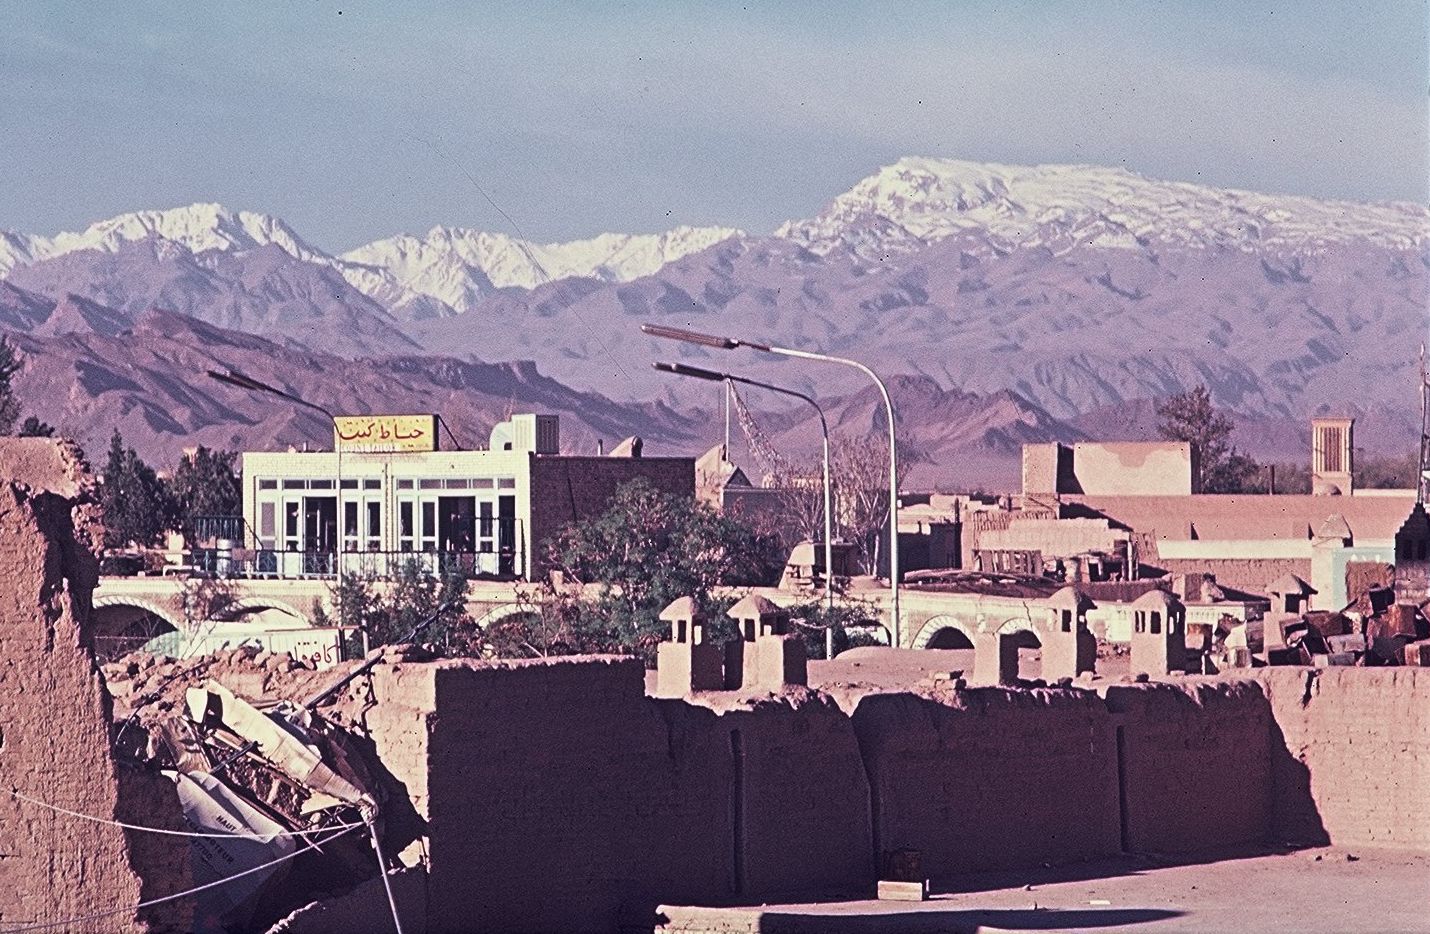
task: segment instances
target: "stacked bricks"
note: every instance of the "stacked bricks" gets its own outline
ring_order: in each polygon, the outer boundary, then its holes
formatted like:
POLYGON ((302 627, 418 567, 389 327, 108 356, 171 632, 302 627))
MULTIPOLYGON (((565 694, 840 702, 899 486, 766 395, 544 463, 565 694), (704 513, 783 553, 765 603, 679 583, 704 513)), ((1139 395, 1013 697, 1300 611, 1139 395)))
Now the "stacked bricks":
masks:
POLYGON ((1273 750, 1276 754, 1273 816, 1276 839, 1298 842, 1430 851, 1430 807, 1426 807, 1425 790, 1430 787, 1430 670, 1417 667, 1331 668, 1313 671, 1299 668, 1266 668, 1255 672, 1269 699, 1274 723, 1273 750))

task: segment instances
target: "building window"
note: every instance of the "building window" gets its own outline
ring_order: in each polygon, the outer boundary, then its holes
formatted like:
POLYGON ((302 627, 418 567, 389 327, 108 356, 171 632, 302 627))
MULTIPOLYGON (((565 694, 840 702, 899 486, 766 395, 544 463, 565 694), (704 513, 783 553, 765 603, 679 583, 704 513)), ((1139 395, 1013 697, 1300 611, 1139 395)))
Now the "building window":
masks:
POLYGON ((515 489, 516 483, 515 478, 498 478, 496 484, 498 489, 515 489))
POLYGON ((487 499, 478 503, 478 533, 479 537, 478 550, 483 553, 490 553, 495 551, 494 530, 493 503, 487 499))
POLYGON ((284 503, 284 550, 291 551, 301 551, 300 529, 301 525, 301 503, 295 499, 284 503))
POLYGON ((276 480, 272 479, 260 479, 257 483, 257 488, 260 490, 276 490, 278 485, 276 480))
POLYGON ((424 490, 434 490, 443 488, 443 481, 440 479, 422 479, 418 481, 418 488, 424 490))
POLYGON ((270 501, 259 504, 259 548, 273 549, 276 533, 276 503, 270 501))
POLYGON ((367 519, 366 538, 366 546, 369 551, 381 551, 381 502, 370 499, 366 504, 367 519))
POLYGON ((381 480, 379 479, 372 478, 363 480, 363 489, 368 490, 377 490, 381 489, 381 480))
POLYGON ((1146 630, 1146 615, 1144 611, 1134 611, 1134 631, 1137 633, 1144 633, 1146 630))
POLYGON ((1155 610, 1150 613, 1150 630, 1151 634, 1161 634, 1161 614, 1155 610))
POLYGON ((1072 632, 1072 611, 1065 609, 1061 611, 1062 632, 1072 632))
POLYGON ((400 479, 395 482, 398 490, 410 490, 414 488, 414 481, 411 479, 400 479))
POLYGON ((399 503, 399 551, 410 552, 415 550, 414 503, 410 500, 404 500, 399 503))
POLYGON ((343 506, 344 515, 343 528, 343 547, 345 551, 357 551, 359 534, 359 503, 355 501, 344 501, 343 506))
POLYGON ((437 551, 437 516, 436 511, 437 503, 432 500, 421 501, 421 526, 420 533, 421 539, 420 550, 431 553, 437 551))

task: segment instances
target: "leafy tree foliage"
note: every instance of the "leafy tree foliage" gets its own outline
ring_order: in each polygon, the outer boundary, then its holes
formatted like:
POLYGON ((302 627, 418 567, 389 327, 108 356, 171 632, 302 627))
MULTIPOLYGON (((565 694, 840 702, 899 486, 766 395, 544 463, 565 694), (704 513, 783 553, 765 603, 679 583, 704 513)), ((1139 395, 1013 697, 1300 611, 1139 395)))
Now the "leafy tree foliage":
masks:
POLYGON ((112 436, 106 464, 102 475, 101 502, 105 526, 105 545, 110 548, 122 548, 132 544, 147 546, 157 543, 163 533, 171 527, 172 507, 163 484, 152 469, 140 459, 133 448, 125 446, 117 429, 112 436))
POLYGON ((174 504, 180 529, 188 536, 193 532, 194 518, 202 516, 231 516, 240 514, 242 507, 241 487, 233 469, 238 454, 232 451, 213 450, 200 445, 193 455, 182 458, 168 486, 169 495, 174 504))
POLYGON ((594 519, 569 526, 555 537, 549 548, 551 563, 575 580, 599 584, 602 602, 612 622, 632 636, 653 626, 660 610, 677 597, 690 596, 703 606, 709 606, 713 589, 720 585, 763 582, 770 574, 771 557, 749 527, 689 498, 661 492, 642 479, 620 486, 606 512, 594 519))
POLYGON ((884 644, 871 633, 871 628, 882 626, 878 607, 868 601, 845 598, 830 608, 822 598, 813 598, 787 607, 792 630, 802 636, 805 642, 807 657, 811 659, 824 659, 826 655, 825 629, 833 627, 833 646, 835 655, 858 646, 884 644))
POLYGON ((548 546, 548 559, 568 580, 594 585, 595 594, 548 581, 528 597, 532 609, 494 624, 483 634, 489 650, 496 655, 525 657, 598 652, 639 655, 650 665, 666 629, 657 616, 672 600, 690 595, 712 621, 711 638, 722 639, 723 612, 735 598, 714 593, 722 585, 765 583, 778 569, 780 557, 746 525, 689 498, 663 493, 642 479, 620 486, 607 510, 598 517, 566 527, 548 546))
POLYGON ((12 384, 13 379, 22 367, 23 363, 13 343, 6 337, 0 337, 0 435, 9 435, 13 432, 20 413, 20 404, 12 384))
POLYGON ((13 387, 13 379, 23 366, 23 359, 8 337, 0 336, 0 435, 8 436, 13 434, 23 437, 54 437, 57 430, 33 415, 28 416, 17 426, 21 409, 20 401, 13 387))
POLYGON ((56 429, 32 415, 25 418, 18 431, 18 437, 55 437, 56 429))
POLYGON ((1192 442, 1199 452, 1200 489, 1207 493, 1232 493, 1245 491, 1258 469, 1254 461, 1238 452, 1230 440, 1234 425, 1230 417, 1212 405, 1209 391, 1204 385, 1170 397, 1155 406, 1159 419, 1158 432, 1166 440, 1192 442))
POLYGON ((1419 453, 1413 450, 1399 457, 1387 456, 1372 458, 1358 457, 1355 463, 1355 486, 1367 489, 1415 489, 1419 481, 1419 453))
POLYGON ((417 637, 416 641, 438 655, 457 657, 483 655, 480 636, 466 608, 467 580, 459 573, 432 575, 415 558, 403 566, 396 579, 389 583, 355 574, 345 574, 334 589, 332 614, 315 606, 313 621, 314 626, 333 626, 360 627, 366 631, 371 646, 391 644, 405 638, 415 625, 445 606, 438 618, 417 637))

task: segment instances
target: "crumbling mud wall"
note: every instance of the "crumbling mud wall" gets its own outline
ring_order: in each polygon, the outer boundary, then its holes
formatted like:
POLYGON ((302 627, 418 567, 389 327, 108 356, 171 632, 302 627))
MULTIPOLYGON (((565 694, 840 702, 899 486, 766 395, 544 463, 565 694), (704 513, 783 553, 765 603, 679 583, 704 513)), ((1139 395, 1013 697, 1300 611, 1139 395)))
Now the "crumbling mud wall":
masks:
POLYGON ((1198 680, 1109 686, 1103 691, 1109 710, 1114 713, 1121 792, 1123 850, 1139 853, 1185 853, 1268 842, 1271 831, 1272 774, 1271 713, 1265 696, 1254 681, 1217 682, 1198 680))
POLYGON ((867 785, 850 721, 825 697, 809 692, 755 699, 724 699, 715 707, 645 697, 641 662, 632 659, 595 658, 580 660, 382 666, 374 672, 366 728, 387 769, 407 788, 425 825, 429 872, 429 931, 610 931, 651 911, 659 901, 711 903, 757 899, 778 893, 848 891, 873 885, 867 785))
POLYGON ((184 899, 143 911, 108 912, 180 891, 188 885, 188 846, 183 839, 125 830, 56 813, 15 795, 104 819, 175 829, 184 828, 173 786, 160 778, 117 769, 110 753, 110 705, 87 642, 86 623, 98 567, 92 552, 99 531, 91 486, 75 448, 50 439, 0 439, 0 854, 0 928, 104 916, 61 924, 58 930, 119 932, 190 929, 192 925, 184 899))
POLYGON ((1413 667, 1312 669, 1266 668, 1255 673, 1266 694, 1274 720, 1275 765, 1273 822, 1276 838, 1293 842, 1430 851, 1430 669, 1413 667))
POLYGON ((924 873, 933 877, 971 870, 1031 866, 1088 859, 1119 852, 1117 772, 1112 729, 1105 704, 1091 691, 1039 689, 979 688, 935 695, 887 694, 862 698, 852 717, 871 784, 876 847, 880 852, 911 848, 921 852, 924 873))

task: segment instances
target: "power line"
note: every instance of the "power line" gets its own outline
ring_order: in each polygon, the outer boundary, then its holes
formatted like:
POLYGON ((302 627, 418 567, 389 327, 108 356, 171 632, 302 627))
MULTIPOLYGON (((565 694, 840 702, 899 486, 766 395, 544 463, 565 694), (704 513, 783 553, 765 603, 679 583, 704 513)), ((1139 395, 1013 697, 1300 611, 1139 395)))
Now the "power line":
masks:
POLYGON ((19 925, 0 928, 0 934, 19 934, 23 932, 58 929, 73 929, 78 924, 125 913, 137 912, 142 909, 177 900, 215 888, 294 858, 353 831, 354 826, 332 834, 319 841, 309 841, 307 846, 268 862, 200 886, 159 898, 83 916, 56 921, 38 922, 25 922, 19 925))
POLYGON ((9 794, 18 799, 73 818, 135 831, 190 838, 244 839, 266 841, 276 838, 299 838, 306 839, 309 835, 330 830, 347 830, 366 826, 360 822, 339 824, 302 831, 278 831, 266 834, 254 834, 241 832, 221 833, 210 833, 183 831, 132 824, 82 813, 53 805, 11 789, 9 794))

